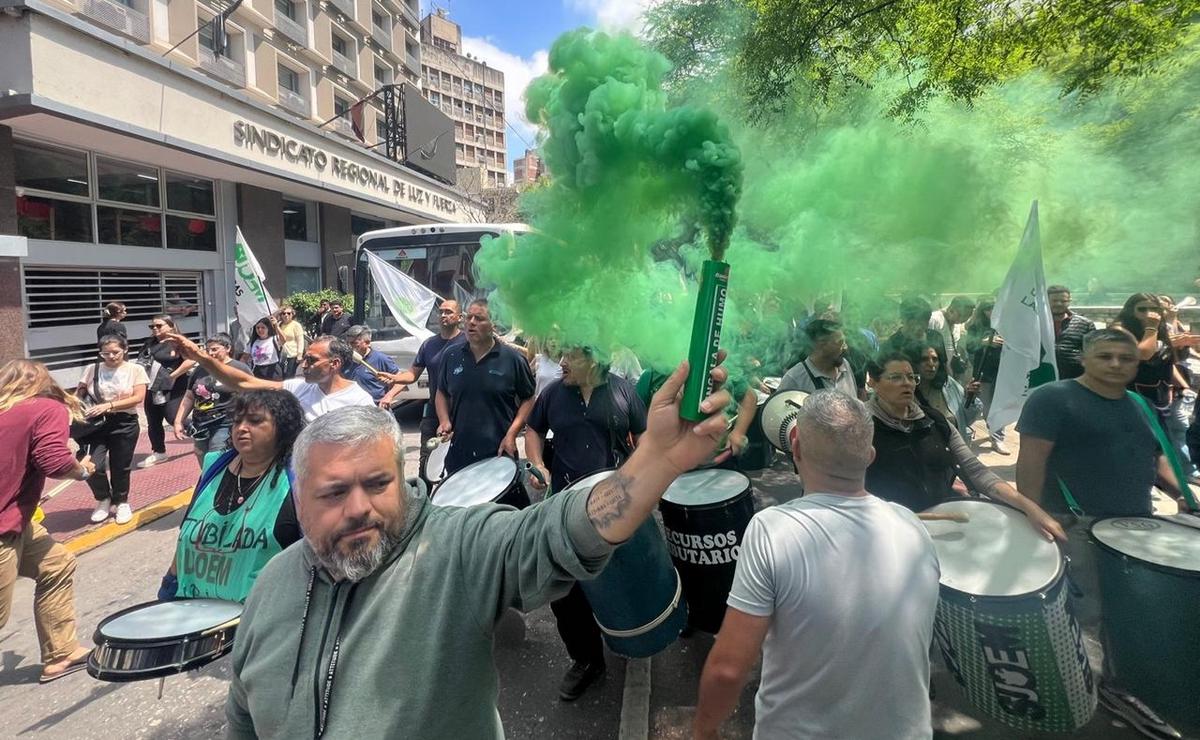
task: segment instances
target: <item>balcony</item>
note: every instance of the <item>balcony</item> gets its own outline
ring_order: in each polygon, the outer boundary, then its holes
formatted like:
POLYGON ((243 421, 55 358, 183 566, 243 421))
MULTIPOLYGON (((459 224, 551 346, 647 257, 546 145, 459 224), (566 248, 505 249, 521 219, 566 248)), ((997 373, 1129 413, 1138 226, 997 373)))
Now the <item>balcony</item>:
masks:
POLYGON ((148 43, 150 39, 149 23, 147 15, 125 5, 111 0, 82 0, 79 7, 82 15, 89 19, 143 43, 148 43))
POLYGON ((405 64, 410 71, 419 76, 421 72, 421 65, 419 59, 415 56, 406 52, 403 56, 405 64))
POLYGON ((297 93, 282 87, 278 89, 278 99, 280 106, 293 113, 305 119, 312 117, 309 104, 305 97, 297 93))
POLYGON ((215 77, 240 88, 245 87, 246 81, 245 68, 243 64, 223 55, 218 55, 209 49, 200 46, 199 65, 202 70, 215 77))
POLYGON ((417 0, 397 0, 397 4, 400 6, 404 13, 415 27, 419 27, 420 23, 419 12, 415 6, 417 0))
POLYGON ((358 75, 357 64, 349 58, 334 50, 332 53, 333 66, 340 71, 353 79, 357 79, 358 75))
POLYGON ((383 48, 391 52, 393 48, 391 33, 390 29, 384 28, 372 23, 371 32, 372 39, 383 48))
POLYGON ((276 29, 289 39, 301 46, 308 47, 308 34, 306 24, 297 21, 279 12, 275 12, 275 21, 276 29))
POLYGON ((356 15, 355 4, 354 0, 330 0, 331 4, 348 18, 351 19, 355 19, 356 15))
POLYGON ((345 115, 334 120, 331 126, 334 131, 346 138, 354 141, 358 141, 358 137, 354 133, 352 125, 345 115))

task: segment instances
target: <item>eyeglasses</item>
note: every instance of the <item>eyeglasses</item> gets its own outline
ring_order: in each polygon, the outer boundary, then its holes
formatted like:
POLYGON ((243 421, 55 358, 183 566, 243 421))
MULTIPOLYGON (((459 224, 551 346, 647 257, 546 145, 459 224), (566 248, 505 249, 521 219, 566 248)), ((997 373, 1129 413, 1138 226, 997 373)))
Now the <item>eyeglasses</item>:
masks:
POLYGON ((917 374, 889 373, 883 375, 881 379, 889 382, 898 383, 906 381, 910 382, 914 384, 919 384, 921 380, 921 376, 917 374))
POLYGON ((124 352, 119 350, 117 351, 103 351, 98 354, 102 358, 114 358, 122 356, 124 352))
POLYGON ((166 324, 162 323, 153 323, 148 325, 150 329, 161 328, 166 328, 167 326, 166 324))
POLYGON ((281 312, 281 315, 286 316, 293 316, 294 314, 293 312, 289 311, 285 311, 281 312))

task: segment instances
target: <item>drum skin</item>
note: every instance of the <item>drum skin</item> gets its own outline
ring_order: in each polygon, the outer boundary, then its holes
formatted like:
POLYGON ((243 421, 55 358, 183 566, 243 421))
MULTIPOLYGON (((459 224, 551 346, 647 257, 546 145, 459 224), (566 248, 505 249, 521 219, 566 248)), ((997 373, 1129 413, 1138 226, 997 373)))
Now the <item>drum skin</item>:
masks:
MULTIPOLYGON (((1166 529, 1175 536, 1200 537, 1200 531, 1150 517, 1123 517, 1116 519, 1101 519, 1093 524, 1092 533, 1100 552, 1097 562, 1108 653, 1104 659, 1112 660, 1121 684, 1189 737, 1200 737, 1200 696, 1197 692, 1200 675, 1200 571, 1157 565, 1125 553, 1104 543, 1095 532, 1105 522, 1119 524, 1138 521, 1137 534, 1151 536, 1166 529)), ((1200 562, 1192 562, 1191 567, 1200 568, 1200 562)))
POLYGON ((519 469, 515 461, 505 458, 488 458, 465 466, 444 480, 434 489, 431 500, 434 505, 466 507, 487 503, 498 503, 522 509, 530 505, 529 497, 520 482, 519 469))
MULTIPOLYGON (((680 578, 672 564, 663 536, 652 516, 642 524, 631 538, 615 549, 603 571, 594 579, 579 582, 587 598, 607 645, 614 653, 633 658, 645 658, 657 654, 674 642, 687 623, 687 605, 683 598, 680 578)), ((563 492, 588 489, 613 472, 604 471, 583 478, 563 492)))
MULTIPOLYGON (((223 612, 241 614, 241 604, 203 598, 179 602, 151 602, 139 604, 111 615, 100 622, 93 636, 95 648, 88 657, 87 672, 96 679, 112 682, 125 682, 163 677, 199 668, 227 654, 232 648, 240 616, 197 631, 175 635, 164 634, 144 637, 114 637, 106 632, 106 627, 115 620, 166 604, 184 604, 202 609, 208 606, 215 606, 223 612)), ((164 619, 163 625, 165 633, 169 631, 164 619)))
POLYGON ((680 500, 663 499, 659 506, 671 556, 682 580, 691 627, 713 634, 719 632, 733 580, 742 539, 754 512, 754 504, 749 479, 739 473, 720 470, 705 470, 686 473, 674 482, 666 495, 680 500), (742 492, 716 503, 692 504, 682 502, 688 495, 676 496, 674 492, 690 485, 702 485, 703 477, 715 475, 738 476, 742 492))
MULTIPOLYGON (((1046 585, 1030 593, 1007 595, 978 595, 946 586, 952 568, 944 563, 933 637, 948 669, 973 704, 989 716, 1011 727, 1032 732, 1071 732, 1087 724, 1094 714, 1097 701, 1095 680, 1086 656, 1081 628, 1073 615, 1062 556, 1057 554, 1057 567, 1045 575, 1046 585)), ((937 505, 929 510, 935 513, 968 513, 980 532, 1001 545, 1000 557, 1022 561, 1028 557, 1026 531, 1008 528, 1028 528, 1022 514, 993 503, 967 499, 937 505)), ((964 537, 953 530, 970 525, 946 522, 927 522, 941 561, 949 557, 947 550, 962 544, 964 537)))

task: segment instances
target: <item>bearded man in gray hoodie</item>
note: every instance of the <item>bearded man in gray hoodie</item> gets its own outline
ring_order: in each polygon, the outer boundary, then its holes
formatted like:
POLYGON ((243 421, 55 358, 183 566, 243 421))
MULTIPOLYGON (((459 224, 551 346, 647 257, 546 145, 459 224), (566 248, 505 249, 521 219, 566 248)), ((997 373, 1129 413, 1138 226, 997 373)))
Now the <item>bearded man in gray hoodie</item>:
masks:
MULTIPOLYGON (((508 606, 528 611, 566 594, 574 581, 598 575, 615 546, 632 536, 674 478, 711 458, 726 424, 721 411, 731 399, 720 389, 701 406, 710 417, 696 425, 679 418, 679 397, 688 370, 685 362, 667 381, 649 406, 646 431, 633 454, 616 473, 589 490, 556 495, 522 511, 499 505, 451 508, 436 507, 404 481, 400 431, 392 415, 374 407, 349 407, 325 414, 309 425, 296 441, 293 451, 299 518, 305 538, 271 560, 261 572, 245 605, 233 654, 234 673, 226 708, 231 738, 504 738, 497 706, 498 682, 492 656, 494 627, 508 606)), ((726 374, 719 366, 713 373, 718 389, 726 374)))

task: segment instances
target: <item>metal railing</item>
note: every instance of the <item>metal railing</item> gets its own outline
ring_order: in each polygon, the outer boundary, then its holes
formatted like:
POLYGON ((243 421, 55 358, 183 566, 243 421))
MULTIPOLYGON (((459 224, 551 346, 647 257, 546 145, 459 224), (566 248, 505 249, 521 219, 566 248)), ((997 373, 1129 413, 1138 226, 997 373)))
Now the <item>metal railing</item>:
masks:
POLYGON ((208 48, 200 47, 199 64, 201 69, 216 77, 239 87, 245 87, 246 81, 245 68, 243 64, 223 55, 218 55, 208 48))
POLYGON ((307 118, 311 117, 311 111, 308 101, 305 96, 301 95, 283 87, 279 87, 278 92, 278 96, 279 104, 284 108, 302 117, 307 118))
POLYGON ((340 71, 352 78, 358 78, 357 64, 349 58, 334 50, 332 53, 333 66, 340 71))
POLYGON ((303 46, 308 46, 308 34, 306 25, 287 16, 279 12, 275 12, 275 23, 276 29, 295 42, 303 46))

